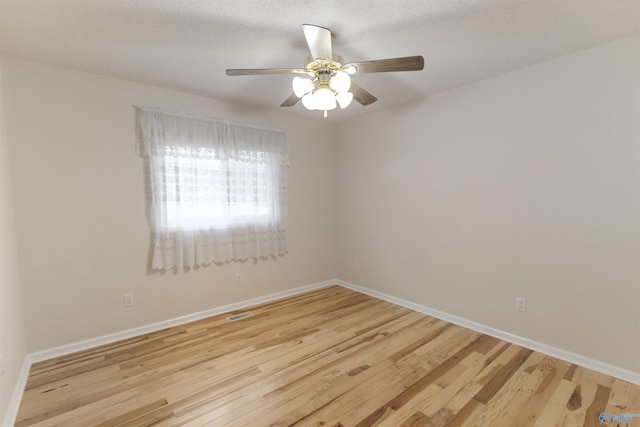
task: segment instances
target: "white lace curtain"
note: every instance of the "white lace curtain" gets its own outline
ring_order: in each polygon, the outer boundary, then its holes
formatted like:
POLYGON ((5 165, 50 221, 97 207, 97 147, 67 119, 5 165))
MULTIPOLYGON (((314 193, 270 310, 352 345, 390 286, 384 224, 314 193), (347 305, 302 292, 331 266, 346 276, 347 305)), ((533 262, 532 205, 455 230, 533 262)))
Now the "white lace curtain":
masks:
POLYGON ((283 132, 229 123, 222 121, 169 113, 145 108, 136 108, 137 152, 148 161, 153 239, 152 269, 167 269, 278 255, 286 253, 288 145, 283 132))

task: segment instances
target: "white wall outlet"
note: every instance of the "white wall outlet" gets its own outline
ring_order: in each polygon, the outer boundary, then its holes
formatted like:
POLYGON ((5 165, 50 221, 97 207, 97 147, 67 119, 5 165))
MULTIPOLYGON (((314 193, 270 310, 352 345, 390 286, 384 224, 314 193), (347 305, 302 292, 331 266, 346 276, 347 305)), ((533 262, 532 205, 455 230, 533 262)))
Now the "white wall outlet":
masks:
POLYGON ((359 261, 357 260, 354 261, 354 266, 355 270, 359 270, 359 261))
POLYGON ((3 377, 5 373, 4 360, 4 355, 0 354, 0 378, 2 378, 3 377))
POLYGON ((518 311, 522 312, 526 312, 526 299, 517 297, 516 299, 515 310, 518 311))
POLYGON ((236 284, 242 284, 243 282, 243 274, 241 273, 236 273, 236 284))
POLYGON ((126 293, 128 294, 124 294, 124 305, 125 307, 129 307, 134 305, 134 294, 132 293, 126 293))

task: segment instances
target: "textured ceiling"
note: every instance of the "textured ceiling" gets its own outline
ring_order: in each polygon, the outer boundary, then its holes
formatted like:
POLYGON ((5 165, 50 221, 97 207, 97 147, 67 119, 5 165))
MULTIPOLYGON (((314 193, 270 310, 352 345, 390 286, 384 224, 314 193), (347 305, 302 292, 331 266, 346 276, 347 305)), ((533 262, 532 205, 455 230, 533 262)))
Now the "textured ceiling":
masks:
POLYGON ((306 111, 301 104, 285 109, 278 106, 291 92, 291 75, 227 77, 223 71, 227 68, 301 67, 308 52, 302 32, 303 22, 324 26, 334 31, 334 52, 343 56, 347 62, 422 54, 425 59, 424 71, 414 72, 356 75, 353 80, 378 97, 379 101, 365 108, 354 102, 348 109, 329 112, 329 120, 338 121, 398 104, 620 38, 640 33, 640 0, 330 0, 40 0, 0 0, 0 52, 77 69, 265 108, 279 109, 283 112, 321 118, 321 112, 306 111))

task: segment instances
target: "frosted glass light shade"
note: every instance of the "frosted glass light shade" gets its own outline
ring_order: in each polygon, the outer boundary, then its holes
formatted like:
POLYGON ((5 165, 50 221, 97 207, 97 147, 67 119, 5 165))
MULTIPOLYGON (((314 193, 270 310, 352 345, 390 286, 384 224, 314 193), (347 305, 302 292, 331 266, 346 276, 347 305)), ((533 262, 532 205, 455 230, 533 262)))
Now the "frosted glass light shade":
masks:
POLYGON ((312 110, 331 110, 336 108, 336 98, 331 90, 327 88, 320 88, 313 93, 309 92, 302 97, 302 102, 305 108, 312 110))
POLYGON ((308 109, 309 110, 315 110, 315 99, 313 94, 310 92, 303 96, 301 100, 304 107, 308 109))
POLYGON ((332 91, 326 87, 322 87, 313 94, 315 106, 315 109, 320 110, 331 110, 336 108, 336 99, 332 91))
POLYGON ((329 82, 329 86, 334 90, 339 93, 347 92, 350 88, 351 82, 350 76, 345 72, 339 71, 331 78, 329 82))
POLYGON ((309 79, 296 76, 294 77, 292 82, 292 86, 294 93, 298 98, 302 98, 304 95, 312 90, 314 86, 313 81, 309 79))
POLYGON ((336 99, 341 109, 343 109, 349 106, 353 99, 353 93, 349 92, 342 92, 344 93, 339 93, 336 97, 336 99))

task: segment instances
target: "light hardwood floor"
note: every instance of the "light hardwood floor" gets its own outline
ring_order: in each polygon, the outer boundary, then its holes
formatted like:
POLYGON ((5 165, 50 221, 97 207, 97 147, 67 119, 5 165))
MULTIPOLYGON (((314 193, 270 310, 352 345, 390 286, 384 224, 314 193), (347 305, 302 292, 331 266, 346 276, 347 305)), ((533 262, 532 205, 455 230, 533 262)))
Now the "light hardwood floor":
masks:
MULTIPOLYGON (((564 426, 600 426, 599 415, 606 411, 615 415, 640 413, 640 387, 338 286, 334 286, 249 308, 255 316, 231 323, 221 315, 33 365, 18 415, 17 426, 333 426, 564 426)), ((609 424, 640 426, 640 416, 629 424, 613 422, 609 424)))

